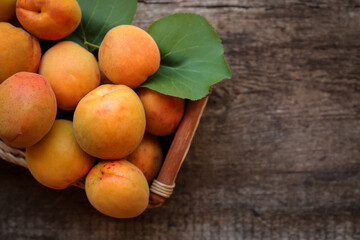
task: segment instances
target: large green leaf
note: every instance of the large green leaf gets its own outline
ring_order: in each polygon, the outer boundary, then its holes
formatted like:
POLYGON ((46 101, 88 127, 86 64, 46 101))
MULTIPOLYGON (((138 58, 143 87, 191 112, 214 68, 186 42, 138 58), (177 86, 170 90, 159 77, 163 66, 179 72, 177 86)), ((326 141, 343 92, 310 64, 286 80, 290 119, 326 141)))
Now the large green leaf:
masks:
POLYGON ((162 18, 155 22, 149 27, 148 32, 155 40, 159 47, 161 54, 161 65, 158 71, 147 80, 142 86, 169 95, 194 100, 200 99, 209 93, 209 88, 214 84, 226 78, 231 78, 231 72, 224 58, 224 50, 220 39, 213 28, 205 18, 197 14, 181 13, 167 16, 162 18))
POLYGON ((137 0, 78 0, 78 2, 82 11, 82 17, 81 22, 77 29, 65 39, 76 42, 85 47, 90 51, 94 51, 101 43, 106 33, 113 27, 124 24, 131 24, 137 8, 137 0))

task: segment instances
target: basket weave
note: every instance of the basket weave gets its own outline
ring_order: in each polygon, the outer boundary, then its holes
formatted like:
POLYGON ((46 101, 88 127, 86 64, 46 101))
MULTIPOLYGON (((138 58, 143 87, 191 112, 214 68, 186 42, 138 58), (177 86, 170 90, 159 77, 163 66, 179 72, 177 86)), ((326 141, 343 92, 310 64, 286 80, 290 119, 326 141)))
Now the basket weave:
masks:
POLYGON ((10 147, 0 140, 0 158, 17 165, 27 168, 27 165, 25 159, 25 152, 18 149, 17 149, 10 147))
MULTIPOLYGON (((150 189, 150 195, 149 208, 158 207, 162 205, 171 195, 175 186, 175 182, 177 175, 191 145, 192 140, 197 128, 204 109, 207 103, 208 97, 195 101, 188 101, 187 104, 184 116, 176 132, 157 178, 152 183, 150 189)), ((10 147, 0 140, 0 158, 9 162, 27 168, 27 165, 25 159, 25 151, 10 147)), ((84 189, 84 178, 73 185, 84 189)))

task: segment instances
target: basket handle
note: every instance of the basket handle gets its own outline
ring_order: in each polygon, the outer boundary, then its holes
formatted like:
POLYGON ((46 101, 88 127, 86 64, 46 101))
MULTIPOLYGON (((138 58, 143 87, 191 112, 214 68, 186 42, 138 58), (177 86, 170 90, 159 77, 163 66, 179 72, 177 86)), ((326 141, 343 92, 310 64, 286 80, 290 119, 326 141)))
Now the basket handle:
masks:
POLYGON ((150 190, 150 198, 148 208, 153 208, 161 206, 171 194, 175 186, 175 182, 177 175, 189 149, 200 120, 208 99, 208 96, 196 101, 188 101, 184 116, 176 132, 172 143, 156 180, 153 181, 150 190))

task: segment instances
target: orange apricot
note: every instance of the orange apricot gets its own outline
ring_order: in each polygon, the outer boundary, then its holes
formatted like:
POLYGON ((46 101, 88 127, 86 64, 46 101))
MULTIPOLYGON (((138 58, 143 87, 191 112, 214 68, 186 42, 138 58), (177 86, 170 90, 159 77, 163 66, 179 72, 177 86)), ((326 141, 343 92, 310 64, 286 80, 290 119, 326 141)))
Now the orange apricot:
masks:
POLYGON ((0 138, 4 140, 5 143, 13 147, 20 148, 24 148, 33 145, 39 141, 47 134, 55 120, 57 110, 55 94, 52 90, 50 85, 46 79, 38 74, 25 72, 21 72, 15 74, 3 82, 0 86, 0 138))
POLYGON ((0 42, 1 40, 0 49, 0 83, 14 74, 22 71, 31 72, 36 72, 39 66, 41 55, 41 50, 40 45, 38 41, 35 37, 31 35, 21 28, 18 28, 6 22, 0 22, 0 42))
POLYGON ((135 26, 129 25, 120 25, 109 30, 100 46, 98 55, 100 68, 111 82, 118 84, 124 84, 132 88, 135 88, 141 85, 148 77, 156 72, 160 65, 160 52, 156 43, 150 35, 145 31, 135 26))
POLYGON ((118 160, 114 161, 103 161, 94 166, 88 174, 86 178, 85 187, 86 194, 90 202, 97 210, 106 215, 117 218, 131 218, 140 215, 147 207, 149 199, 149 188, 146 179, 140 169, 131 163, 125 160, 118 160))
POLYGON ((64 41, 58 43, 45 52, 40 62, 39 73, 45 77, 50 83, 55 93, 57 99, 58 107, 63 110, 74 110, 79 101, 89 92, 97 87, 100 83, 100 73, 97 62, 94 55, 78 44, 71 41, 64 41))
POLYGON ((146 118, 146 132, 156 136, 165 136, 170 134, 174 132, 179 124, 182 118, 184 112, 185 104, 185 100, 180 98, 166 95, 160 93, 150 89, 146 88, 141 88, 136 91, 138 95, 144 106, 146 118))
POLYGON ((145 134, 141 142, 134 152, 130 154, 127 158, 128 161, 132 163, 140 169, 144 174, 149 184, 151 183, 158 173, 161 167, 163 157, 161 143, 158 137, 147 134, 145 134))
POLYGON ((59 1, 47 0, 18 0, 16 4, 16 15, 18 20, 25 29, 38 38, 46 40, 59 40, 71 34, 77 27, 80 23, 81 19, 81 10, 77 0, 63 0, 59 1))
POLYGON ((30 147, 26 148, 26 162, 31 173, 38 182, 47 187, 55 189, 65 189, 81 179, 82 177, 86 175, 93 165, 95 160, 94 158, 84 152, 79 146, 74 136, 72 122, 67 120, 62 120, 60 119, 55 121, 54 125, 46 136, 41 141, 30 147))
POLYGON ((83 150, 93 156, 103 159, 121 159, 133 152, 140 143, 143 137, 145 130, 145 114, 143 106, 140 100, 134 91, 130 88, 124 85, 116 85, 106 84, 100 86, 89 93, 80 101, 75 110, 74 115, 74 127, 75 135, 79 144, 83 150))

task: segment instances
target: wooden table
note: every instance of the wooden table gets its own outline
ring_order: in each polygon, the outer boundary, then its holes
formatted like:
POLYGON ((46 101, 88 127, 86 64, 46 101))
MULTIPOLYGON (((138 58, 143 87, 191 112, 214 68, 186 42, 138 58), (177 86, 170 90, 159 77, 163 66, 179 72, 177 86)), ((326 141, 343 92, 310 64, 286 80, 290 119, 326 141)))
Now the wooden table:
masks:
POLYGON ((214 87, 191 148, 178 177, 174 194, 163 207, 146 211, 143 215, 134 219, 122 220, 114 219, 101 215, 89 204, 83 191, 74 187, 61 191, 47 189, 36 182, 25 169, 0 161, 0 239, 225 239, 360 239, 360 21, 360 1, 301 1, 225 0, 173 0, 148 0, 139 4, 134 24, 146 29, 152 21, 174 12, 193 12, 205 16, 213 25, 223 41, 226 56, 233 73, 233 79, 224 81, 214 87))

